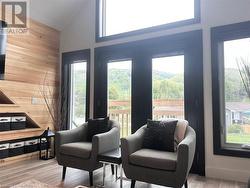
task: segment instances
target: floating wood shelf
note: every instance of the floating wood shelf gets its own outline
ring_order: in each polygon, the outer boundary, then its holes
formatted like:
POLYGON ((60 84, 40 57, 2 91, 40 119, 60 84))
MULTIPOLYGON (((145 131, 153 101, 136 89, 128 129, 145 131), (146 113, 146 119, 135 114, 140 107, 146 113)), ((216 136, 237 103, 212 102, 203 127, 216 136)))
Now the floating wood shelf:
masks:
POLYGON ((21 139, 35 137, 40 136, 44 131, 43 129, 39 128, 28 128, 26 129, 20 130, 6 131, 0 132, 0 142, 4 142, 5 141, 21 139))
POLYGON ((13 104, 0 104, 0 107, 9 107, 7 108, 13 107, 14 108, 19 107, 19 105, 13 104))

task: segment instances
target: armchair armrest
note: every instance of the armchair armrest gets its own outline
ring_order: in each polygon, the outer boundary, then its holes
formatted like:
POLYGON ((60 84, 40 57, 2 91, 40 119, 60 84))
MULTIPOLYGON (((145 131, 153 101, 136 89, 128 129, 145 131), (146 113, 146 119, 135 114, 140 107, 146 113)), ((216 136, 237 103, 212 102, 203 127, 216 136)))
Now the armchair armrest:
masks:
POLYGON ((55 133, 56 148, 58 148, 63 144, 75 142, 82 141, 86 140, 87 136, 87 123, 84 123, 83 125, 77 128, 71 130, 59 131, 55 133))
POLYGON ((179 143, 177 150, 177 172, 182 173, 186 177, 188 174, 191 168, 193 161, 195 152, 196 142, 196 136, 195 132, 191 127, 187 127, 187 130, 185 138, 179 143))
POLYGON ((113 127, 110 131, 100 134, 95 135, 92 140, 92 154, 97 156, 98 154, 103 153, 119 148, 120 140, 120 132, 118 127, 113 127))
POLYGON ((145 130, 146 126, 144 126, 139 129, 133 134, 125 138, 121 138, 121 143, 122 157, 122 161, 125 163, 123 164, 128 163, 128 159, 131 154, 142 148, 143 139, 145 132, 145 130))

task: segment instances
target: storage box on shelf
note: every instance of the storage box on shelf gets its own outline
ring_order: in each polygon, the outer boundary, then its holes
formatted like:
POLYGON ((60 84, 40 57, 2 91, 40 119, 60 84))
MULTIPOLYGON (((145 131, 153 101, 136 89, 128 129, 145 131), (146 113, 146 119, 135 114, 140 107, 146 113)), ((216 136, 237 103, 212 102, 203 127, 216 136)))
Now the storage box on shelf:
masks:
POLYGON ((30 153, 38 151, 39 139, 32 139, 34 140, 29 140, 25 141, 25 145, 24 150, 25 153, 30 153))
POLYGON ((26 117, 24 116, 15 116, 11 117, 11 130, 18 130, 25 129, 26 127, 26 117))
POLYGON ((10 144, 8 143, 6 144, 0 144, 0 159, 3 159, 8 157, 9 155, 9 148, 10 144))
POLYGON ((11 117, 0 117, 0 131, 9 131, 10 129, 11 117))
POLYGON ((9 157, 11 157, 24 154, 24 142, 15 142, 17 143, 12 143, 10 144, 9 153, 9 157))

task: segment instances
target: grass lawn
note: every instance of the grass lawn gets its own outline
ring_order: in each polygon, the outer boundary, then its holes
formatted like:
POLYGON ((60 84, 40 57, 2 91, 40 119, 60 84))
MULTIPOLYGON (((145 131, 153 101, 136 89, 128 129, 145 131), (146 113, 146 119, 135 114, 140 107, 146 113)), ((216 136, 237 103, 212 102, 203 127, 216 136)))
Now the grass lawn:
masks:
POLYGON ((231 134, 227 134, 227 142, 229 143, 233 143, 246 144, 250 144, 250 134, 233 134, 229 133, 231 134))

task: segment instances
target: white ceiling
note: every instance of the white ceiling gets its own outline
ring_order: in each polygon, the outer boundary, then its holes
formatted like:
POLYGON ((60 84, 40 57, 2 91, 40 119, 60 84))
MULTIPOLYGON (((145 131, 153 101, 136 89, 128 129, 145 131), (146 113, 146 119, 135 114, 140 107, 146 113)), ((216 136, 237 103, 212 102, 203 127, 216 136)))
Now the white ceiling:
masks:
POLYGON ((72 19, 74 19, 77 14, 83 9, 84 5, 84 3, 88 0, 30 0, 30 17, 35 20, 45 24, 54 28, 61 31, 65 27, 69 24, 72 19))

